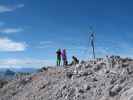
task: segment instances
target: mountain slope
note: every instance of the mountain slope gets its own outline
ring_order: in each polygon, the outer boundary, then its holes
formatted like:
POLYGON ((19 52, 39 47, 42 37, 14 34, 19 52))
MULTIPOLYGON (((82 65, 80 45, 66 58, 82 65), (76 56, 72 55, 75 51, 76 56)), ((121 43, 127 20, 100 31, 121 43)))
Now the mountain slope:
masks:
POLYGON ((68 66, 64 68, 63 67, 45 68, 45 70, 36 74, 24 77, 24 78, 13 80, 2 88, 0 90, 0 100, 132 100, 133 90, 133 60, 131 59, 124 59, 117 57, 111 57, 113 58, 104 59, 100 59, 97 61, 91 61, 83 62, 80 64, 74 66, 68 66))

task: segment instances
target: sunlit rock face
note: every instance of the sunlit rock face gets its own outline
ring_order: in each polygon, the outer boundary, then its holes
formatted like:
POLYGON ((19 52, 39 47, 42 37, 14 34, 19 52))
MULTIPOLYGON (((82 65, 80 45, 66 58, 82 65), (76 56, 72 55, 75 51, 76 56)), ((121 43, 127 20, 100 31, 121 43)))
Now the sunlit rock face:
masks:
POLYGON ((133 100, 133 60, 131 59, 125 58, 121 58, 117 56, 113 56, 113 57, 103 59, 103 58, 98 59, 94 61, 86 61, 82 62, 79 64, 70 66, 62 67, 52 67, 44 68, 44 67, 38 71, 39 72, 32 75, 27 75, 23 77, 15 79, 12 80, 4 85, 0 88, 0 100, 133 100))

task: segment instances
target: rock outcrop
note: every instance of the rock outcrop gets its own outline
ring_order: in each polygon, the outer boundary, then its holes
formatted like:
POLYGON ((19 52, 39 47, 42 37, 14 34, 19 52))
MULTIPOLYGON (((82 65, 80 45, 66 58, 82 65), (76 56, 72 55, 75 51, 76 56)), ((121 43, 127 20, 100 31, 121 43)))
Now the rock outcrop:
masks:
POLYGON ((13 80, 5 85, 1 88, 0 89, 0 100, 132 100, 133 98, 133 61, 132 59, 116 57, 111 57, 107 59, 102 59, 94 61, 89 61, 83 62, 80 64, 74 66, 58 67, 52 67, 44 68, 37 73, 33 75, 30 75, 26 77, 19 79, 13 80))

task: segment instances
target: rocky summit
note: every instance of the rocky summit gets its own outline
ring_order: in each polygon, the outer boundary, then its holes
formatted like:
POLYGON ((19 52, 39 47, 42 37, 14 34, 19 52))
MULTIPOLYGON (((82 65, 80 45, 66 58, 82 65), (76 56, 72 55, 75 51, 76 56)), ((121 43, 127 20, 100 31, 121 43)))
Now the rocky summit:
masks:
POLYGON ((47 67, 42 68, 39 72, 32 75, 28 75, 24 77, 20 77, 13 80, 5 84, 3 83, 1 87, 0 88, 0 100, 133 100, 133 60, 128 58, 123 58, 115 56, 103 59, 105 58, 100 58, 95 60, 89 61, 83 61, 79 64, 70 66, 62 67, 47 67))

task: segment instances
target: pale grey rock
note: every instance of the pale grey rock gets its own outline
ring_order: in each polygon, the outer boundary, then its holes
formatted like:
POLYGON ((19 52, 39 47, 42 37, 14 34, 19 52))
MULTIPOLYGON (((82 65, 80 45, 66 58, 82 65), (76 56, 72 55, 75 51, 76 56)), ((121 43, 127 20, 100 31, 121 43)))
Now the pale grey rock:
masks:
POLYGON ((133 60, 131 59, 125 59, 113 56, 107 59, 101 59, 101 58, 94 61, 85 61, 79 64, 71 66, 61 67, 53 67, 43 68, 42 70, 35 74, 15 79, 9 82, 0 88, 0 100, 128 100, 132 99, 133 95, 133 66, 133 60))

